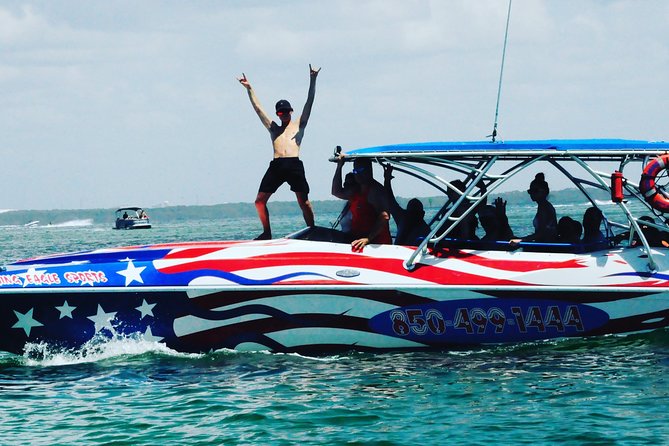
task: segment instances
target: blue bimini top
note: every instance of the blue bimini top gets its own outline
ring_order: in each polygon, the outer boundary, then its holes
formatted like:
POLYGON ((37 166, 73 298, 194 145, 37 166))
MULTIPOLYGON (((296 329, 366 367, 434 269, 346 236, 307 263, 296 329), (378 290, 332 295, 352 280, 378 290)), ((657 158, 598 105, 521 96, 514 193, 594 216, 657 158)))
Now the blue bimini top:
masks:
POLYGON ((514 141, 496 141, 431 142, 400 144, 354 149, 346 152, 346 157, 374 157, 391 158, 438 157, 453 158, 469 156, 499 156, 503 158, 524 158, 548 155, 557 157, 575 155, 583 159, 593 157, 598 159, 607 158, 618 159, 622 156, 631 155, 642 155, 649 156, 669 153, 669 142, 655 141, 612 139, 580 139, 578 140, 536 140, 514 141))

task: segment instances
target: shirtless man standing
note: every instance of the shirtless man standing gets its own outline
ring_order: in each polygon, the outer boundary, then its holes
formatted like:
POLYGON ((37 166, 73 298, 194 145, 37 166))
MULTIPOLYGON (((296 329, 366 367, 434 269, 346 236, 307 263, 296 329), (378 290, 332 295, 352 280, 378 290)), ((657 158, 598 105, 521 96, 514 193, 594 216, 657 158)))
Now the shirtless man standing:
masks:
POLYGON ((305 128, 309 118, 315 94, 316 78, 321 68, 315 69, 310 65, 310 83, 307 100, 299 119, 293 120, 291 115, 293 110, 289 102, 284 99, 278 101, 275 107, 276 113, 281 122, 281 126, 271 120, 260 104, 251 85, 244 74, 238 80, 246 88, 252 105, 264 126, 268 129, 272 140, 274 156, 261 182, 255 202, 256 208, 263 227, 263 233, 255 239, 260 240, 271 239, 271 228, 267 202, 273 193, 285 182, 289 183, 291 190, 295 192, 298 203, 302 211, 305 222, 308 226, 314 226, 314 216, 311 204, 308 199, 309 187, 305 175, 303 164, 299 157, 299 152, 305 128))

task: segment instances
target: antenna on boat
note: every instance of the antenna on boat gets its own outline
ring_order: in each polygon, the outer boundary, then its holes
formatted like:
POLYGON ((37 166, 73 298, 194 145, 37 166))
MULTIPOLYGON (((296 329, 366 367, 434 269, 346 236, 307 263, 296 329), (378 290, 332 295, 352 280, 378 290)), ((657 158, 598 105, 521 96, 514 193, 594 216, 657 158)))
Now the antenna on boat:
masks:
POLYGON ((509 0, 505 33, 502 57, 499 80, 497 97, 495 114, 494 123, 492 134, 486 137, 492 137, 492 142, 495 142, 497 134, 499 107, 500 97, 501 93, 502 81, 506 50, 510 17, 512 0, 509 0))

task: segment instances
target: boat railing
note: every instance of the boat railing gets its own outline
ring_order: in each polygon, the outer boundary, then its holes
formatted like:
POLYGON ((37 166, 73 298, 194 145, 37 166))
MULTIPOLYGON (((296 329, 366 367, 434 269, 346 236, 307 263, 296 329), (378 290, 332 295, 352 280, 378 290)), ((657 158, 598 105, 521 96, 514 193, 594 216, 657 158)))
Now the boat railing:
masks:
MULTIPOLYGON (((658 268, 653 256, 649 242, 638 224, 638 219, 634 217, 629 208, 622 200, 621 202, 616 203, 625 215, 630 225, 633 230, 630 230, 630 245, 635 231, 646 252, 648 260, 648 268, 650 272, 656 272, 658 268)), ((604 189, 610 191, 610 185, 601 178, 606 176, 602 173, 594 170, 589 165, 579 158, 573 155, 570 157, 596 179, 604 189)), ((645 203, 644 199, 639 201, 641 201, 645 203)))
MULTIPOLYGON (((639 246, 647 252, 648 268, 652 272, 658 269, 656 258, 647 235, 643 232, 642 227, 653 227, 668 233, 667 220, 645 200, 639 190, 639 186, 625 177, 622 187, 626 197, 642 203, 654 216, 662 219, 661 224, 657 225, 635 217, 637 210, 624 200, 615 200, 615 204, 626 221, 615 221, 610 218, 618 212, 606 215, 594 193, 593 188, 611 194, 611 172, 601 172, 593 168, 592 163, 617 163, 620 173, 632 163, 640 163, 642 168, 661 153, 667 155, 669 147, 666 143, 659 142, 606 140, 548 141, 497 143, 450 144, 446 143, 425 144, 417 151, 414 147, 388 146, 377 151, 369 150, 348 154, 353 159, 359 156, 374 159, 378 162, 391 164, 398 170, 426 182, 450 197, 429 223, 431 231, 404 263, 405 269, 414 269, 428 251, 429 246, 438 244, 446 238, 492 194, 510 179, 536 162, 547 161, 569 179, 594 207, 602 211, 605 234, 609 242, 617 239, 612 228, 621 228, 629 231, 629 245, 639 246), (443 168, 450 172, 464 175, 465 191, 460 191, 443 177, 432 171, 443 168), (505 169, 501 174, 490 170, 497 161, 511 162, 511 166, 505 169), (574 162, 585 171, 586 175, 575 175, 563 162, 574 162), (486 186, 475 191, 481 185, 486 186)), ((524 241, 519 248, 527 245, 524 241)))
MULTIPOLYGON (((438 221, 432 221, 433 227, 430 233, 404 263, 405 269, 413 270, 428 251, 429 244, 436 245, 444 239, 492 193, 519 172, 526 169, 534 163, 547 160, 568 178, 583 194, 594 207, 600 208, 592 194, 587 190, 586 186, 605 191, 610 194, 611 190, 609 182, 610 174, 597 171, 576 155, 567 153, 553 153, 522 160, 505 171, 501 174, 490 174, 489 170, 499 158, 494 155, 474 166, 460 162, 448 162, 448 160, 439 160, 442 166, 467 174, 471 180, 464 191, 460 191, 448 181, 426 170, 407 163, 400 163, 403 171, 419 171, 420 175, 413 174, 422 178, 429 177, 433 183, 442 186, 440 190, 449 189, 459 196, 454 202, 450 201, 444 205, 445 212, 440 211, 435 217, 438 221), (592 180, 581 178, 571 174, 564 166, 557 162, 558 157, 561 161, 570 160, 578 164, 591 176, 592 180), (471 203, 458 217, 453 215, 464 202, 471 203), (485 184, 484 180, 489 182, 477 195, 471 193, 480 184, 485 184)), ((626 203, 621 201, 616 203, 627 221, 627 225, 612 221, 602 212, 606 235, 609 240, 613 239, 613 227, 627 228, 630 232, 630 244, 636 235, 647 254, 649 271, 656 271, 658 267, 648 240, 641 229, 640 224, 655 227, 660 230, 667 230, 664 226, 657 225, 635 218, 626 203)), ((653 211, 638 193, 638 185, 628 182, 625 187, 629 194, 645 204, 648 209, 653 211)), ((621 168, 630 160, 621 161, 621 168)), ((385 160, 394 165, 399 163, 393 161, 385 160)))
MULTIPOLYGON (((612 229, 612 223, 609 219, 604 211, 599 207, 595 198, 584 186, 589 186, 598 190, 604 191, 610 195, 610 188, 607 184, 600 181, 591 181, 587 179, 577 177, 571 174, 564 166, 552 159, 551 158, 550 163, 573 183, 588 200, 593 206, 598 208, 602 212, 603 222, 607 238, 611 239, 614 235, 612 229)), ((603 174, 597 173, 601 177, 603 174)), ((608 174, 603 176, 608 178, 608 174)))
POLYGON ((524 169, 533 164, 544 159, 548 155, 542 155, 532 159, 526 159, 519 163, 508 169, 500 175, 496 175, 494 179, 479 196, 472 197, 470 194, 480 181, 487 176, 488 172, 499 158, 496 155, 488 159, 483 168, 476 169, 476 174, 464 191, 460 191, 448 182, 444 184, 460 196, 435 226, 430 233, 404 263, 404 267, 408 270, 413 270, 427 252, 429 244, 437 244, 443 239, 462 221, 472 212, 493 192, 511 178, 519 171, 524 169), (459 217, 452 219, 453 214, 458 208, 468 197, 477 199, 472 201, 469 207, 459 217), (442 232, 442 228, 448 222, 452 223, 442 232))
MULTIPOLYGON (((544 252, 549 251, 555 253, 585 253, 605 249, 609 247, 609 241, 582 243, 546 242, 523 242, 523 250, 527 252, 544 252)), ((483 251, 487 250, 502 251, 513 251, 518 248, 510 245, 507 241, 462 240, 458 239, 445 238, 439 244, 439 251, 450 248, 461 249, 466 249, 483 251)))

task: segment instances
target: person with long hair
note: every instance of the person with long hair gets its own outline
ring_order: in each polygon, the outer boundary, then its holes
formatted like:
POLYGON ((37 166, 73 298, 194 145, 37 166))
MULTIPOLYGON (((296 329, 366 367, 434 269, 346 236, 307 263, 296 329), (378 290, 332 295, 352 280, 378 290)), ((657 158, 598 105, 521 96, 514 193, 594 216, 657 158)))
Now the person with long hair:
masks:
POLYGON ((534 232, 524 237, 510 240, 511 245, 516 245, 521 242, 526 241, 545 243, 555 242, 557 238, 557 219, 555 210, 551 203, 547 200, 550 190, 543 173, 537 173, 527 192, 532 200, 537 203, 537 211, 533 221, 534 232))

